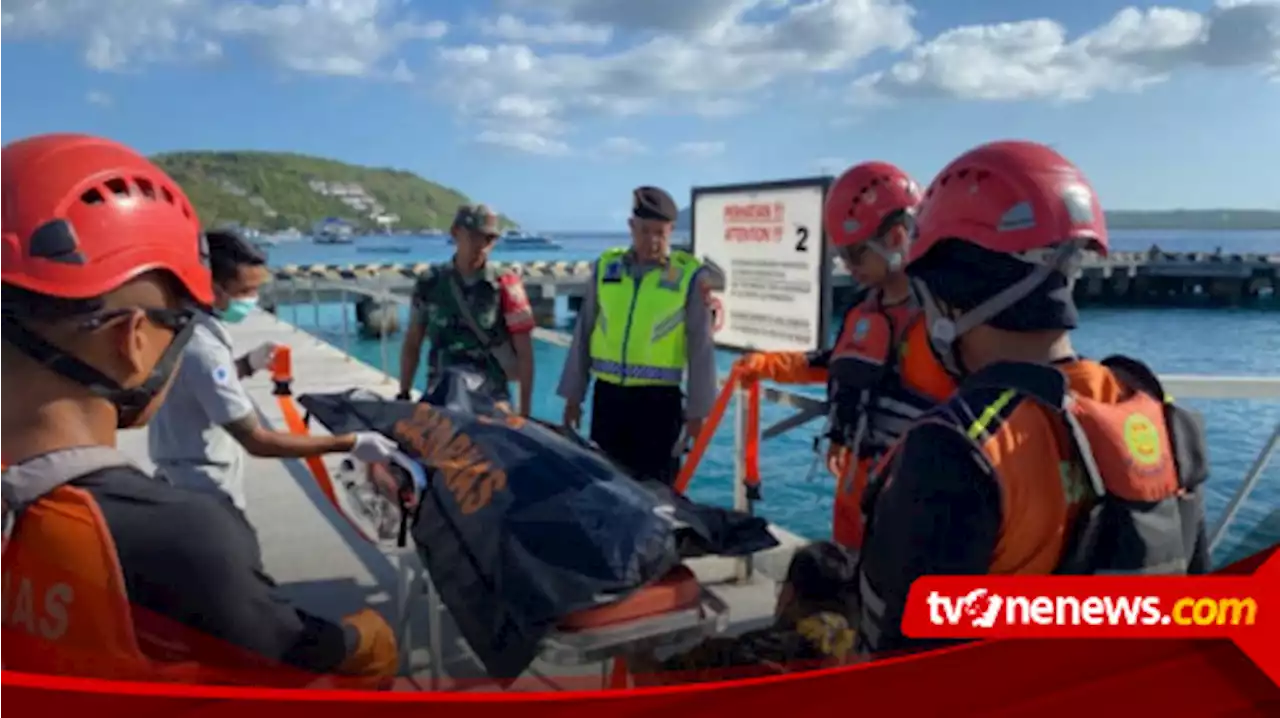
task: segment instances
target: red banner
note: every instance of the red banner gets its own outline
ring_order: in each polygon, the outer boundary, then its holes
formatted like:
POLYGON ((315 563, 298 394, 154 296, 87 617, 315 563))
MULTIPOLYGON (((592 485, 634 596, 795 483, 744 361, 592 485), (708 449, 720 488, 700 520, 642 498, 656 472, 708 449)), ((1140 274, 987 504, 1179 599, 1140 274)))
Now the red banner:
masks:
POLYGON ((1277 715, 1280 710, 1280 687, 1238 648, 1247 644, 1254 658, 1274 670, 1277 651, 1275 637, 1279 556, 1274 548, 1213 576, 1194 579, 1043 579, 1015 583, 988 577, 922 581, 914 593, 908 631, 943 635, 941 624, 960 614, 957 625, 988 614, 994 595, 1016 608, 990 619, 992 635, 1031 635, 1046 629, 1084 632, 1052 635, 1097 635, 1104 629, 1153 638, 1107 639, 996 638, 939 651, 854 666, 745 681, 623 691, 547 693, 441 693, 258 689, 133 683, 2 673, 0 692, 23 715, 217 716, 268 713, 272 716, 343 717, 372 710, 380 718, 429 715, 436 718, 458 715, 534 718, 557 716, 719 715, 747 711, 789 715, 836 706, 842 712, 885 712, 961 715, 1040 715, 1095 710, 1102 716, 1136 711, 1143 715, 1277 715), (1153 598, 1160 617, 1143 625, 1139 608, 1135 624, 1116 608, 1119 598, 1153 598), (1068 624, 1075 604, 1081 617, 1078 624, 1068 624), (1270 557, 1272 563, 1248 578, 1237 578, 1252 573, 1270 557), (1245 599, 1254 600, 1257 610, 1251 614, 1245 599), (969 597, 974 590, 987 590, 985 596, 969 597), (931 604, 942 619, 930 619, 931 604))

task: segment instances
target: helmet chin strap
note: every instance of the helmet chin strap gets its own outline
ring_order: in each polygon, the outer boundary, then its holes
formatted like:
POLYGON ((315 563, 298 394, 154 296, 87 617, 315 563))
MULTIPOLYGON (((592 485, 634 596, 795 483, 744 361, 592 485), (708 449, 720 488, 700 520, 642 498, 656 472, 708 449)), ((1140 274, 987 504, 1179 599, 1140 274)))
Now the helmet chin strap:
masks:
POLYGON ((905 259, 905 253, 900 250, 896 250, 885 247, 879 238, 868 241, 867 245, 873 252, 885 260, 890 271, 897 272, 903 267, 905 259))
POLYGON ((164 387, 177 367, 183 351, 192 335, 196 324, 190 323, 178 332, 143 382, 135 387, 127 388, 96 368, 67 353, 9 317, 0 320, 0 331, 5 341, 43 367, 85 387, 94 394, 110 401, 117 408, 117 428, 124 429, 134 427, 138 419, 164 387))
POLYGON ((923 309, 931 345, 946 370, 957 377, 967 373, 958 356, 956 343, 959 338, 976 327, 982 325, 1029 295, 1055 272, 1074 271, 1081 248, 1077 242, 1067 242, 1056 247, 1046 261, 1039 263, 1033 272, 957 318, 948 317, 926 284, 922 282, 913 282, 912 286, 923 309))

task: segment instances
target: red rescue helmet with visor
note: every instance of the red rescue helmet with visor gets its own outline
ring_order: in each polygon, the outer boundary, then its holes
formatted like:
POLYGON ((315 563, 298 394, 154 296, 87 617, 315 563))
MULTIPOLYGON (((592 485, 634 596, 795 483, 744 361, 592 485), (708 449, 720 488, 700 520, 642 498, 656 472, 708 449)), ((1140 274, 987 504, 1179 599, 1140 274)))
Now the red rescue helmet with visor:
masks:
POLYGON ((1069 304, 1071 288, 1085 251, 1108 254, 1108 236, 1103 212, 1095 191, 1080 169, 1052 148, 1030 141, 1000 141, 973 148, 948 164, 929 185, 916 212, 913 238, 908 259, 914 273, 928 274, 922 303, 929 317, 930 334, 935 349, 953 371, 956 364, 953 347, 956 338, 996 317, 1034 294, 1051 294, 1069 304), (985 286, 986 294, 957 316, 944 316, 935 297, 946 298, 949 283, 970 285, 958 294, 976 295, 971 287, 987 280, 957 267, 949 269, 945 260, 937 260, 937 272, 919 265, 929 263, 930 254, 955 241, 995 259, 1025 266, 1025 271, 1000 274, 1011 278, 1000 286, 985 286))

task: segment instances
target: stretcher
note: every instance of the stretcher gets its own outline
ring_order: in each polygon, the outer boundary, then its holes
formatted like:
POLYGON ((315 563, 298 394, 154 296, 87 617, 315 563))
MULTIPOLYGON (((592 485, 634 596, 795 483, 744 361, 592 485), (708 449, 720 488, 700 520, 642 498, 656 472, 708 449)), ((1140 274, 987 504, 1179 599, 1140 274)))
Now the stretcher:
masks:
MULTIPOLYGON (((553 665, 573 668, 602 662, 601 688, 627 687, 627 657, 689 644, 726 631, 729 626, 729 607, 682 564, 662 578, 617 601, 570 615, 542 641, 538 658, 553 665)), ((442 619, 446 609, 432 580, 419 561, 415 548, 408 539, 409 526, 417 501, 427 487, 427 477, 420 463, 399 455, 386 465, 366 465, 348 456, 333 475, 319 459, 307 463, 323 494, 361 537, 375 545, 396 566, 397 578, 394 590, 395 626, 402 676, 411 674, 412 621, 419 597, 426 599, 430 689, 439 691, 443 677, 442 619)), ((311 417, 301 415, 292 395, 290 358, 287 347, 277 353, 272 369, 275 391, 285 423, 292 433, 308 434, 311 417)), ((556 685, 550 677, 540 676, 544 681, 556 685)))

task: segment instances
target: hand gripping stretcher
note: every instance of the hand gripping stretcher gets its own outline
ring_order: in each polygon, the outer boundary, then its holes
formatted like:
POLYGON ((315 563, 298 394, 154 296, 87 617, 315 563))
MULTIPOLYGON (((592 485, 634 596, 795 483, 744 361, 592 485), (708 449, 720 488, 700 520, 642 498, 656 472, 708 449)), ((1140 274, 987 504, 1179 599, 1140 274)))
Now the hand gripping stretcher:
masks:
MULTIPOLYGON (((602 663, 601 688, 625 688, 628 683, 627 657, 691 643, 728 630, 730 610, 721 598, 700 584, 691 570, 681 564, 666 576, 620 600, 570 615, 541 643, 540 658, 551 664, 568 667, 602 663)), ((422 569, 414 547, 408 541, 409 523, 419 496, 429 487, 423 466, 400 454, 388 465, 364 465, 351 458, 344 459, 336 482, 319 456, 305 460, 322 493, 357 532, 389 558, 398 571, 394 591, 395 623, 402 675, 410 675, 411 629, 415 596, 426 596, 430 690, 440 690, 442 678, 442 620, 445 607, 428 573, 422 569)), ((307 435, 311 416, 302 417, 292 395, 291 355, 288 347, 279 348, 272 364, 273 390, 290 433, 307 435)), ((555 685, 551 677, 539 676, 546 681, 555 685)))

